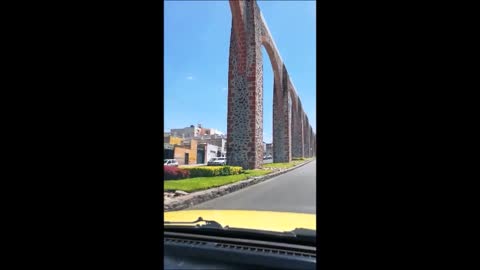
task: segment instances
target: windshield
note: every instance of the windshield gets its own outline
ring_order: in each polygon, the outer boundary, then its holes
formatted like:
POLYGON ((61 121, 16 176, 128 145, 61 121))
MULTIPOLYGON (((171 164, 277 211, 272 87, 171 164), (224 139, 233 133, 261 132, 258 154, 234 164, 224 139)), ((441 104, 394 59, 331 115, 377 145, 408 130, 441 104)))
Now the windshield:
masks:
POLYGON ((196 233, 206 232, 197 227, 207 222, 194 223, 200 218, 220 224, 208 227, 209 232, 215 231, 219 234, 234 234, 232 228, 256 231, 283 233, 295 231, 300 236, 316 231, 316 183, 321 180, 316 176, 316 58, 315 1, 189 1, 165 1, 165 56, 164 113, 164 163, 174 159, 174 164, 165 165, 163 174, 164 196, 164 219, 169 222, 163 227, 171 230, 173 225, 189 226, 196 233), (285 27, 285 17, 299 27, 285 27), (235 7, 241 5, 257 4, 258 8, 235 7), (258 10, 258 14, 243 13, 258 10), (240 10, 240 16, 231 10, 240 10))

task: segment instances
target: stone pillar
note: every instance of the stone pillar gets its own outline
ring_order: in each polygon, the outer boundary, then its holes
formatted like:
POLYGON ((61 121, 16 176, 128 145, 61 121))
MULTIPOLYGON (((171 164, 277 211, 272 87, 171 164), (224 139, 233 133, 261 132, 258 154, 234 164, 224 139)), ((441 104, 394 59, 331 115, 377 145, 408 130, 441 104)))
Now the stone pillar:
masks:
POLYGON ((313 157, 313 129, 310 125, 310 157, 313 157))
POLYGON ((306 121, 305 122, 305 155, 306 157, 310 157, 310 125, 308 119, 308 117, 305 117, 306 121))
POLYGON ((301 113, 302 123, 302 138, 303 144, 302 142, 303 153, 304 158, 305 156, 305 127, 305 115, 302 109, 301 113))
POLYGON ((283 64, 282 74, 281 78, 282 78, 280 87, 278 88, 278 92, 274 93, 274 124, 273 129, 275 130, 274 134, 274 151, 273 162, 291 162, 291 99, 289 92, 288 85, 288 72, 283 64))
POLYGON ((289 162, 291 158, 292 118, 291 100, 288 87, 288 74, 258 7, 256 1, 243 1, 229 0, 232 13, 232 25, 230 41, 229 67, 227 131, 228 135, 227 144, 227 165, 241 166, 245 169, 259 168, 263 163, 263 155, 262 151, 263 141, 263 71, 261 46, 264 45, 269 55, 274 73, 273 130, 273 156, 274 162, 289 162))
POLYGON ((308 145, 307 138, 307 134, 308 128, 307 130, 308 125, 307 121, 307 117, 305 113, 306 112, 302 112, 302 114, 303 122, 302 120, 303 126, 303 137, 304 145, 303 143, 304 153, 304 157, 307 157, 308 155, 307 147, 308 145))
POLYGON ((256 31, 255 16, 255 5, 251 2, 230 1, 232 13, 232 26, 230 43, 229 66, 228 108, 227 127, 228 138, 227 143, 227 164, 235 166, 241 166, 245 169, 252 169, 260 167, 263 162, 263 158, 261 149, 263 142, 263 96, 262 81, 263 77, 261 47, 261 41, 259 31, 256 31))
POLYGON ((300 108, 300 101, 298 96, 294 98, 296 99, 295 105, 292 112, 293 116, 292 117, 292 127, 293 131, 292 138, 292 157, 298 158, 302 158, 303 156, 303 141, 302 120, 300 108))

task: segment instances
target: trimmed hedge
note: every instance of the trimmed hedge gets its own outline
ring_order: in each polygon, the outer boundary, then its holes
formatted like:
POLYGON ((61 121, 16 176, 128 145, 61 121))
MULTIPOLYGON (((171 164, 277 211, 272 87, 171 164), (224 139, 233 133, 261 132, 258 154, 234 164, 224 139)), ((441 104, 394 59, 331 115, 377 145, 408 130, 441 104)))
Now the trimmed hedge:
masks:
POLYGON ((243 172, 242 167, 238 166, 210 166, 206 167, 199 167, 185 168, 185 170, 188 170, 190 174, 190 177, 204 177, 219 176, 234 175, 239 174, 243 172))
POLYGON ((177 168, 179 167, 168 166, 164 166, 164 180, 174 180, 188 178, 190 177, 190 173, 188 170, 177 168))

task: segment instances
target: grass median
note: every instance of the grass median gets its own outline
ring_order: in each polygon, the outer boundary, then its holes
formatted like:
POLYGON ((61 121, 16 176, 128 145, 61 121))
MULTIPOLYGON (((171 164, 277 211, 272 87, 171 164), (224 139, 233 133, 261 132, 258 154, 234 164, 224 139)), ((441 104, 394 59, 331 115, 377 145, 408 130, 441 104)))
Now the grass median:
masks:
POLYGON ((225 185, 244 180, 250 177, 265 175, 272 172, 269 170, 246 170, 241 174, 224 176, 206 177, 200 177, 190 178, 178 180, 172 180, 164 181, 164 191, 175 190, 181 190, 186 192, 190 192, 208 189, 225 185))
POLYGON ((293 167, 297 165, 305 162, 309 160, 306 159, 304 160, 293 160, 292 162, 282 163, 273 163, 263 164, 263 167, 266 168, 289 168, 293 167))

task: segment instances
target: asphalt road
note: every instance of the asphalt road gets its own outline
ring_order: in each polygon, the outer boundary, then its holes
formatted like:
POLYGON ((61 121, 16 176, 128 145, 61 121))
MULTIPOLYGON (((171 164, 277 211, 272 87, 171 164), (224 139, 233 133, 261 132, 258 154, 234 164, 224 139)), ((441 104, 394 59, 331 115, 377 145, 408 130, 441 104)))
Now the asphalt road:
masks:
POLYGON ((202 203, 191 208, 192 209, 255 210, 291 212, 310 213, 316 214, 316 160, 315 160, 303 166, 286 173, 240 190, 218 198, 202 203))

